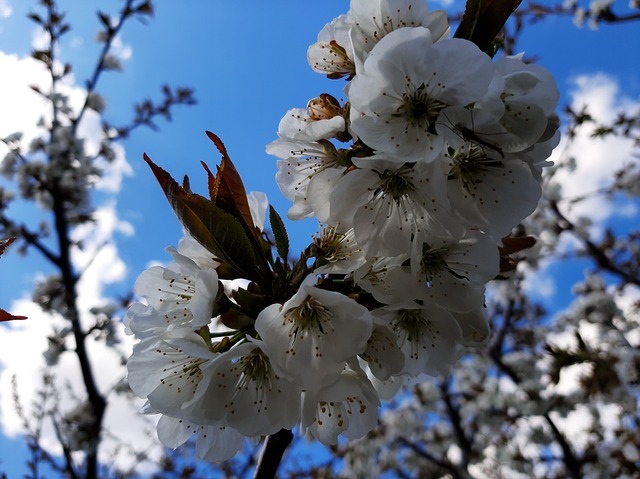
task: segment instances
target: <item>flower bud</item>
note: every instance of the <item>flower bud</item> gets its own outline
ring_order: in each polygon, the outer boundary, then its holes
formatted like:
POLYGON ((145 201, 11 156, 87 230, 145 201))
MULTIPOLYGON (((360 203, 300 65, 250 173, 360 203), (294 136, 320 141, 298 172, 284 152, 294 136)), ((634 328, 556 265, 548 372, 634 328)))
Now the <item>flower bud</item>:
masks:
POLYGON ((325 93, 323 93, 317 98, 310 100, 307 105, 307 110, 311 119, 315 121, 327 119, 330 119, 337 116, 343 116, 344 112, 337 99, 330 95, 325 93))

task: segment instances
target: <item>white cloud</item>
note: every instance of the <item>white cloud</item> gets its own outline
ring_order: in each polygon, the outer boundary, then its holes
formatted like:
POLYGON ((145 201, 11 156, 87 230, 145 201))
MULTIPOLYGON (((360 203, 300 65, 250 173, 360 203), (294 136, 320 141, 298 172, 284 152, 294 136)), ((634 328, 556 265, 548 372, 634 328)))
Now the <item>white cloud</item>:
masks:
MULTIPOLYGON (((560 169, 554 176, 551 184, 545 186, 549 191, 560 185, 561 191, 560 209, 572 222, 581 217, 587 217, 593 222, 588 231, 596 239, 600 237, 608 220, 619 218, 630 218, 638 213, 638 204, 614 202, 610 199, 594 193, 611 184, 616 171, 634 160, 633 155, 634 148, 633 141, 611 135, 604 138, 591 138, 592 124, 587 123, 577 130, 576 138, 570 139, 564 137, 550 159, 557 165, 564 164, 575 158, 575 170, 560 169), (585 196, 589 199, 571 204, 567 199, 585 196)), ((635 114, 640 107, 640 103, 625 96, 616 80, 610 76, 602 73, 578 76, 571 81, 571 107, 576 111, 581 111, 584 106, 588 107, 589 114, 599 123, 612 123, 620 111, 624 111, 635 114)), ((523 289, 535 298, 550 299, 560 288, 550 270, 557 261, 556 257, 575 251, 580 242, 573 236, 565 234, 560 237, 560 241, 556 243, 555 238, 550 239, 555 250, 540 260, 538 268, 527 271, 523 289)), ((540 239, 545 243, 545 230, 540 233, 540 239)))
POLYGON ((84 44, 84 38, 80 36, 75 36, 71 38, 70 42, 70 46, 72 49, 76 49, 82 47, 84 44))
POLYGON ((133 51, 130 45, 124 44, 120 36, 114 38, 112 44, 112 48, 111 53, 118 58, 123 61, 131 59, 133 54, 133 51))
MULTIPOLYGON (((632 140, 616 137, 612 135, 602 138, 591 138, 593 124, 587 123, 578 128, 576 137, 572 139, 564 138, 552 157, 553 161, 560 165, 575 157, 576 165, 574 171, 560 170, 553 181, 561 185, 563 198, 574 198, 592 194, 612 183, 613 173, 634 161, 632 154, 634 147, 632 140)), ((619 111, 634 113, 640 108, 640 103, 623 95, 617 82, 614 78, 602 73, 576 77, 572 82, 571 99, 571 107, 579 113, 586 105, 588 113, 599 123, 608 124, 613 123, 619 111)), ((597 196, 571 205, 561 201, 562 210, 572 221, 581 216, 590 217, 594 223, 594 233, 598 232, 605 220, 613 216, 633 214, 637 209, 627 207, 619 209, 610 200, 597 196)))
POLYGON ((7 18, 11 16, 13 12, 13 9, 8 0, 0 0, 0 19, 7 18))
POLYGON ((45 50, 49 47, 50 43, 50 36, 48 32, 44 28, 40 27, 35 27, 32 32, 31 47, 35 50, 45 50))
POLYGON ((442 8, 448 8, 453 6, 456 1, 457 0, 433 0, 435 1, 429 3, 438 5, 442 8))
MULTIPOLYGON (((0 104, 3 108, 0 117, 0 139, 18 131, 23 133, 23 145, 27 147, 33 139, 44 134, 44 130, 37 126, 40 117, 50 118, 50 109, 46 100, 32 89, 32 85, 46 93, 49 88, 49 75, 43 64, 29 57, 23 58, 0 51, 0 71, 10 71, 12 75, 0 75, 0 104)), ((123 148, 117 143, 114 147, 115 159, 111 162, 99 161, 98 166, 104 167, 106 174, 95 184, 98 189, 114 193, 118 191, 123 177, 133 175, 133 170, 126 160, 123 148)), ((88 155, 95 155, 100 151, 102 136, 102 127, 99 113, 87 109, 78 127, 78 135, 85 140, 86 151, 88 155)), ((73 76, 69 74, 59 86, 59 92, 69 97, 70 106, 77 112, 84 102, 85 90, 77 85, 73 76)), ((0 159, 7 151, 6 146, 0 142, 0 159)))
MULTIPOLYGON (((0 75, 0 105, 4 106, 0 119, 0 139, 19 131, 23 133, 22 145, 26 147, 35 138, 45 134, 45 130, 37 126, 40 117, 50 118, 50 110, 47 101, 32 89, 31 85, 38 87, 43 92, 47 92, 49 87, 49 75, 42 63, 29 57, 23 58, 0 51, 0 71, 11 71, 12 75, 0 75)), ((119 192, 123 177, 133 175, 133 169, 126 159, 124 150, 120 144, 114 144, 113 149, 115 157, 110 163, 100 157, 96 165, 104 170, 105 174, 94 184, 97 189, 111 193, 119 192)), ((100 114, 89 109, 85 113, 78 127, 78 136, 84 139, 87 155, 95 155, 101 150, 102 128, 100 114)), ((68 96, 71 107, 77 111, 84 102, 85 90, 77 85, 73 76, 69 74, 59 86, 59 92, 68 96)), ((0 142, 0 159, 7 153, 7 147, 0 142)))
MULTIPOLYGON (((64 328, 67 322, 59 316, 44 313, 26 297, 11 304, 11 310, 29 316, 27 320, 9 323, 0 333, 0 349, 2 353, 0 368, 0 424, 4 434, 12 438, 23 433, 22 424, 14 409, 12 394, 12 376, 16 377, 18 395, 27 415, 31 416, 32 403, 37 399, 45 366, 42 354, 49 346, 45 334, 51 331, 51 327, 64 328)), ((109 404, 105 419, 105 428, 108 432, 104 437, 100 452, 102 461, 106 463, 114 463, 123 468, 131 467, 138 462, 127 448, 119 448, 124 443, 131 444, 138 451, 146 451, 150 457, 159 457, 161 449, 155 437, 153 419, 142 416, 139 411, 144 401, 112 393, 113 388, 121 379, 125 372, 121 364, 121 355, 128 356, 132 345, 132 339, 124 335, 121 327, 119 333, 124 341, 116 348, 107 346, 101 341, 87 340, 89 355, 93 364, 98 366, 93 369, 99 387, 103 393, 108 395, 109 404)), ((66 414, 77 404, 73 397, 84 397, 85 393, 77 361, 73 353, 64 353, 56 367, 46 369, 55 375, 54 383, 60 396, 57 411, 60 416, 66 414)), ((45 421, 41 443, 53 454, 62 454, 50 421, 45 421)), ((69 341, 68 348, 73 349, 73 342, 69 341)))
POLYGON ((522 285, 523 290, 527 292, 530 297, 539 300, 551 300, 558 291, 557 285, 549 271, 549 269, 554 262, 544 259, 538 262, 537 268, 532 268, 525 262, 520 263, 518 267, 524 274, 522 285))
MULTIPOLYGON (((31 58, 22 59, 15 55, 8 55, 0 51, 0 71, 13 73, 9 75, 0 75, 0 105, 2 105, 2 114, 0 114, 0 137, 5 137, 13 133, 20 131, 24 133, 23 139, 26 145, 41 132, 36 126, 39 116, 45 112, 47 104, 43 98, 30 88, 32 84, 44 90, 47 86, 47 73, 43 65, 31 58)), ((0 157, 6 153, 6 147, 0 143, 0 157)))
MULTIPOLYGON (((116 333, 122 342, 116 346, 109 346, 100 340, 87 339, 87 347, 98 387, 108 398, 109 404, 104 423, 106 431, 100 452, 102 461, 127 469, 139 463, 132 451, 145 451, 149 457, 157 459, 163 450, 155 437, 155 420, 141 415, 142 400, 113 393, 114 386, 127 374, 121 359, 130 355, 134 340, 124 334, 124 327, 120 324, 116 333), (132 448, 121 446, 128 443, 132 448)), ((48 348, 46 336, 69 325, 60 315, 44 313, 27 296, 11 304, 9 310, 29 317, 26 321, 8 323, 0 336, 0 391, 9 393, 0 395, 0 427, 7 436, 16 436, 23 433, 22 423, 14 410, 11 389, 12 376, 16 377, 19 396, 28 416, 30 406, 37 398, 45 365, 43 354, 48 348)), ((75 267, 84 273, 77 286, 81 322, 86 331, 92 324, 91 308, 105 304, 103 293, 105 285, 124 280, 127 270, 112 240, 114 233, 133 234, 132 226, 116 217, 115 202, 96 209, 96 226, 84 225, 73 230, 73 239, 83 244, 82 249, 73 249, 72 258, 75 267)), ((77 360, 72 352, 63 353, 57 366, 46 369, 55 375, 54 381, 59 399, 58 413, 63 416, 77 405, 74 397, 82 398, 86 395, 77 360)), ((51 425, 48 421, 42 435, 42 444, 52 453, 61 454, 61 449, 51 425)), ((72 351, 75 346, 71 336, 66 338, 67 351, 72 351)))
POLYGON ((95 185, 96 188, 103 191, 114 193, 120 191, 122 181, 125 176, 133 176, 134 172, 133 169, 126 159, 124 148, 118 144, 113 144, 112 147, 115 157, 109 162, 99 158, 97 164, 104 172, 95 185))
MULTIPOLYGON (((29 320, 6 323, 0 329, 0 426, 4 435, 15 436, 23 432, 22 423, 14 410, 11 381, 16 376, 18 391, 27 416, 31 415, 31 406, 41 388, 42 374, 45 369, 55 374, 55 384, 60 396, 59 413, 64 414, 77 405, 73 397, 85 397, 84 387, 75 354, 69 352, 62 354, 58 366, 46 367, 43 356, 49 345, 46 336, 69 325, 61 316, 46 313, 31 302, 28 292, 21 299, 2 306, 15 313, 28 316, 29 320)), ((124 336, 121 326, 118 332, 123 341, 116 348, 88 338, 87 345, 99 388, 110 399, 105 420, 106 433, 101 448, 101 460, 125 469, 139 462, 126 447, 120 448, 123 441, 157 458, 161 451, 153 429, 153 420, 138 414, 143 400, 133 400, 113 392, 113 386, 127 374, 121 359, 129 356, 133 342, 132 338, 124 336)), ((75 248, 72 253, 73 265, 84 274, 77 286, 81 321, 87 329, 93 320, 90 308, 105 305, 104 290, 107 285, 124 280, 127 273, 127 265, 121 258, 113 239, 115 234, 131 235, 134 231, 132 225, 118 218, 115 199, 97 205, 95 213, 96 223, 79 226, 72 233, 73 239, 82 243, 82 249, 75 248)), ((0 51, 0 71, 12 73, 0 76, 0 138, 19 131, 23 133, 23 145, 28 146, 31 140, 46 133, 36 125, 40 117, 49 115, 49 104, 28 86, 35 84, 45 93, 49 86, 47 72, 41 63, 31 58, 21 58, 0 51)), ((119 191, 123 176, 133 174, 121 145, 114 145, 115 159, 110 163, 103 162, 106 174, 99 179, 95 186, 103 192, 112 195, 119 191)), ((77 132, 84 139, 88 155, 99 151, 102 134, 100 116, 92 110, 87 110, 77 132)), ((84 101, 84 91, 70 75, 60 86, 60 91, 69 97, 69 103, 76 111, 84 101)), ((51 452, 60 454, 62 450, 49 423, 44 430, 42 440, 51 452)), ((67 337, 67 349, 74 350, 72 337, 67 337)), ((0 143, 0 159, 6 152, 6 147, 0 143)))

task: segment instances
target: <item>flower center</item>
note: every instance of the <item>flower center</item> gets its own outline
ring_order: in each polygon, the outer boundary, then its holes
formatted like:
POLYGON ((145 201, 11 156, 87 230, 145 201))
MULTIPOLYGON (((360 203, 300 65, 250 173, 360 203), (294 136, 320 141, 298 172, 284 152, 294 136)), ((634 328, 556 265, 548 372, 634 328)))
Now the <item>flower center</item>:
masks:
POLYGON ((322 305, 318 300, 310 296, 300 305, 290 309, 284 315, 286 320, 293 324, 293 328, 290 334, 294 341, 299 336, 304 337, 305 333, 315 333, 326 334, 330 328, 327 327, 333 317, 332 312, 322 305))
POLYGON ((405 118, 407 122, 407 127, 417 127, 435 133, 434 128, 435 123, 441 110, 446 107, 446 104, 436 99, 429 96, 427 92, 427 86, 423 83, 416 88, 411 83, 407 82, 407 87, 403 97, 403 103, 392 116, 405 118))
POLYGON ((394 329, 404 331, 406 340, 412 342, 416 342, 420 341, 425 331, 430 328, 431 322, 423 316, 420 310, 399 310, 394 325, 394 329))
POLYGON ((492 169, 503 168, 505 164, 499 159, 489 157, 485 150, 477 146, 473 145, 468 148, 462 148, 458 150, 449 149, 449 154, 453 161, 453 165, 448 176, 448 180, 459 179, 462 183, 463 187, 469 192, 478 184, 482 182, 482 177, 492 169))
POLYGON ((334 226, 326 226, 323 230, 321 234, 313 236, 313 243, 319 257, 325 262, 334 262, 348 259, 352 256, 352 252, 349 248, 349 243, 354 241, 353 235, 348 235, 338 232, 334 226))
POLYGON ((245 385, 250 382, 254 382, 263 385, 270 384, 270 374, 271 366, 268 357, 258 348, 256 348, 250 353, 239 360, 242 377, 239 386, 245 385))
POLYGON ((449 249, 445 247, 435 248, 431 248, 427 243, 423 243, 423 252, 420 264, 422 273, 424 276, 428 287, 432 287, 434 284, 434 278, 436 274, 445 271, 454 276, 454 278, 468 280, 468 278, 462 275, 449 266, 446 260, 449 253, 449 249))
POLYGON ((177 307, 183 304, 187 304, 196 293, 195 281, 191 277, 184 275, 176 275, 166 283, 166 289, 158 288, 158 293, 164 293, 168 298, 158 298, 161 304, 165 303, 168 305, 177 307))
POLYGON ((391 197, 398 204, 407 195, 415 191, 414 180, 413 176, 411 174, 412 170, 411 166, 405 165, 394 171, 390 170, 385 170, 380 176, 381 179, 379 187, 374 192, 374 197, 387 196, 391 197))

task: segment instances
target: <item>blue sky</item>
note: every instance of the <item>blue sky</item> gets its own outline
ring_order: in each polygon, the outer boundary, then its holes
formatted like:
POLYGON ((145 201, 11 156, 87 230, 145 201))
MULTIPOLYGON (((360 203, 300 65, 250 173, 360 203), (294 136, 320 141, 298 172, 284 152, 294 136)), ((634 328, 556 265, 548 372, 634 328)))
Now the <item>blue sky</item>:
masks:
MULTIPOLYGON (((330 81, 312 71, 306 63, 306 51, 324 25, 349 8, 347 0, 280 0, 269 2, 254 0, 194 0, 187 2, 157 2, 155 17, 146 25, 132 20, 121 34, 124 73, 106 73, 97 90, 107 98, 106 119, 115 125, 129 121, 133 103, 149 96, 158 98, 161 84, 192 86, 199 104, 175 109, 173 123, 159 122, 161 131, 137 130, 123 145, 133 174, 124 177, 119 194, 99 193, 100 202, 111 201, 120 221, 128 223, 115 233, 116 253, 126 267, 116 284, 104 285, 111 294, 127 293, 139 273, 152 261, 166 261, 165 246, 176 245, 182 231, 142 157, 143 151, 178 180, 188 173, 194 191, 207 191, 201 159, 213 167, 219 160, 219 154, 203 132, 210 129, 223 140, 248 189, 264 191, 283 217, 290 205, 275 186, 276 160, 265 153, 265 145, 276 138, 278 123, 288 109, 305 106, 308 100, 326 91, 340 99, 344 81, 330 81)), ((561 93, 560 107, 574 100, 577 89, 586 94, 599 78, 605 78, 629 103, 637 102, 640 92, 638 24, 602 25, 598 31, 573 26, 571 17, 551 18, 527 28, 518 49, 538 58, 556 77, 561 93), (605 77, 593 76, 605 72, 605 77)), ((94 41, 97 24, 95 17, 96 7, 119 2, 88 2, 84 0, 60 1, 73 28, 62 45, 62 57, 74 65, 76 82, 80 86, 91 70, 99 47, 94 41)), ((0 0, 0 12, 11 14, 0 19, 0 53, 28 57, 36 26, 25 18, 36 2, 21 0, 0 0)), ((0 307, 10 309, 12 302, 31 291, 37 271, 47 271, 34 253, 25 258, 10 250, 0 263, 0 307)), ((0 471, 7 470, 11 479, 25 472, 23 463, 10 458, 9 451, 20 450, 20 441, 9 444, 0 434, 0 471)), ((300 225, 287 222, 296 252, 305 247, 315 226, 312 220, 300 225)), ((555 293, 545 296, 553 308, 568 303, 565 276, 556 276, 555 293)), ((26 114, 0 106, 0 127, 11 124, 11 115, 26 114)), ((15 211, 29 224, 38 214, 30 207, 18 207, 15 211)), ((582 265, 564 275, 573 279, 581 275, 582 265)), ((626 103, 612 98, 607 107, 613 109, 626 103)), ((451 12, 461 9, 461 1, 446 7, 451 12)), ((11 76, 15 72, 0 69, 0 76, 11 76)), ((439 3, 431 3, 431 9, 442 8, 439 3)), ((2 136, 12 132, 0 130, 2 136)))

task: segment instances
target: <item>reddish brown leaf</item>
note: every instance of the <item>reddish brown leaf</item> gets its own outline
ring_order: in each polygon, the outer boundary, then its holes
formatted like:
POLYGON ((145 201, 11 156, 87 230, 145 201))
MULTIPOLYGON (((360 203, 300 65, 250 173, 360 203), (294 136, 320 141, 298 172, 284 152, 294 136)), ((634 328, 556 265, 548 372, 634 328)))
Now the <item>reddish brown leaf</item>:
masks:
POLYGON ((507 256, 511 254, 519 252, 523 250, 528 249, 534 246, 536 242, 536 238, 531 236, 515 237, 508 236, 502 239, 503 246, 499 249, 502 256, 507 256))
POLYGON ((0 256, 3 254, 7 247, 13 243, 16 239, 15 237, 11 237, 5 240, 0 240, 0 256))
POLYGON ((216 256, 220 261, 228 263, 238 277, 255 278, 256 263, 255 256, 245 230, 237 218, 208 199, 204 197, 186 190, 177 183, 165 170, 154 164, 145 153, 144 158, 151 168, 178 219, 192 237, 216 256))
POLYGON ((200 162, 207 173, 208 177, 208 183, 209 195, 212 200, 217 197, 217 193, 219 189, 219 176, 218 178, 212 173, 207 164, 203 161, 200 162))
POLYGON ((12 320, 23 320, 28 318, 25 316, 17 316, 13 315, 2 309, 0 309, 0 322, 2 322, 12 320))
POLYGON ((207 130, 206 134, 216 146, 222 156, 222 160, 220 165, 217 170, 217 176, 215 176, 205 167, 209 175, 209 188, 212 201, 220 206, 226 211, 236 217, 239 221, 243 221, 255 236, 255 228, 250 210, 245 187, 239 174, 231 160, 222 141, 213 133, 207 130))

